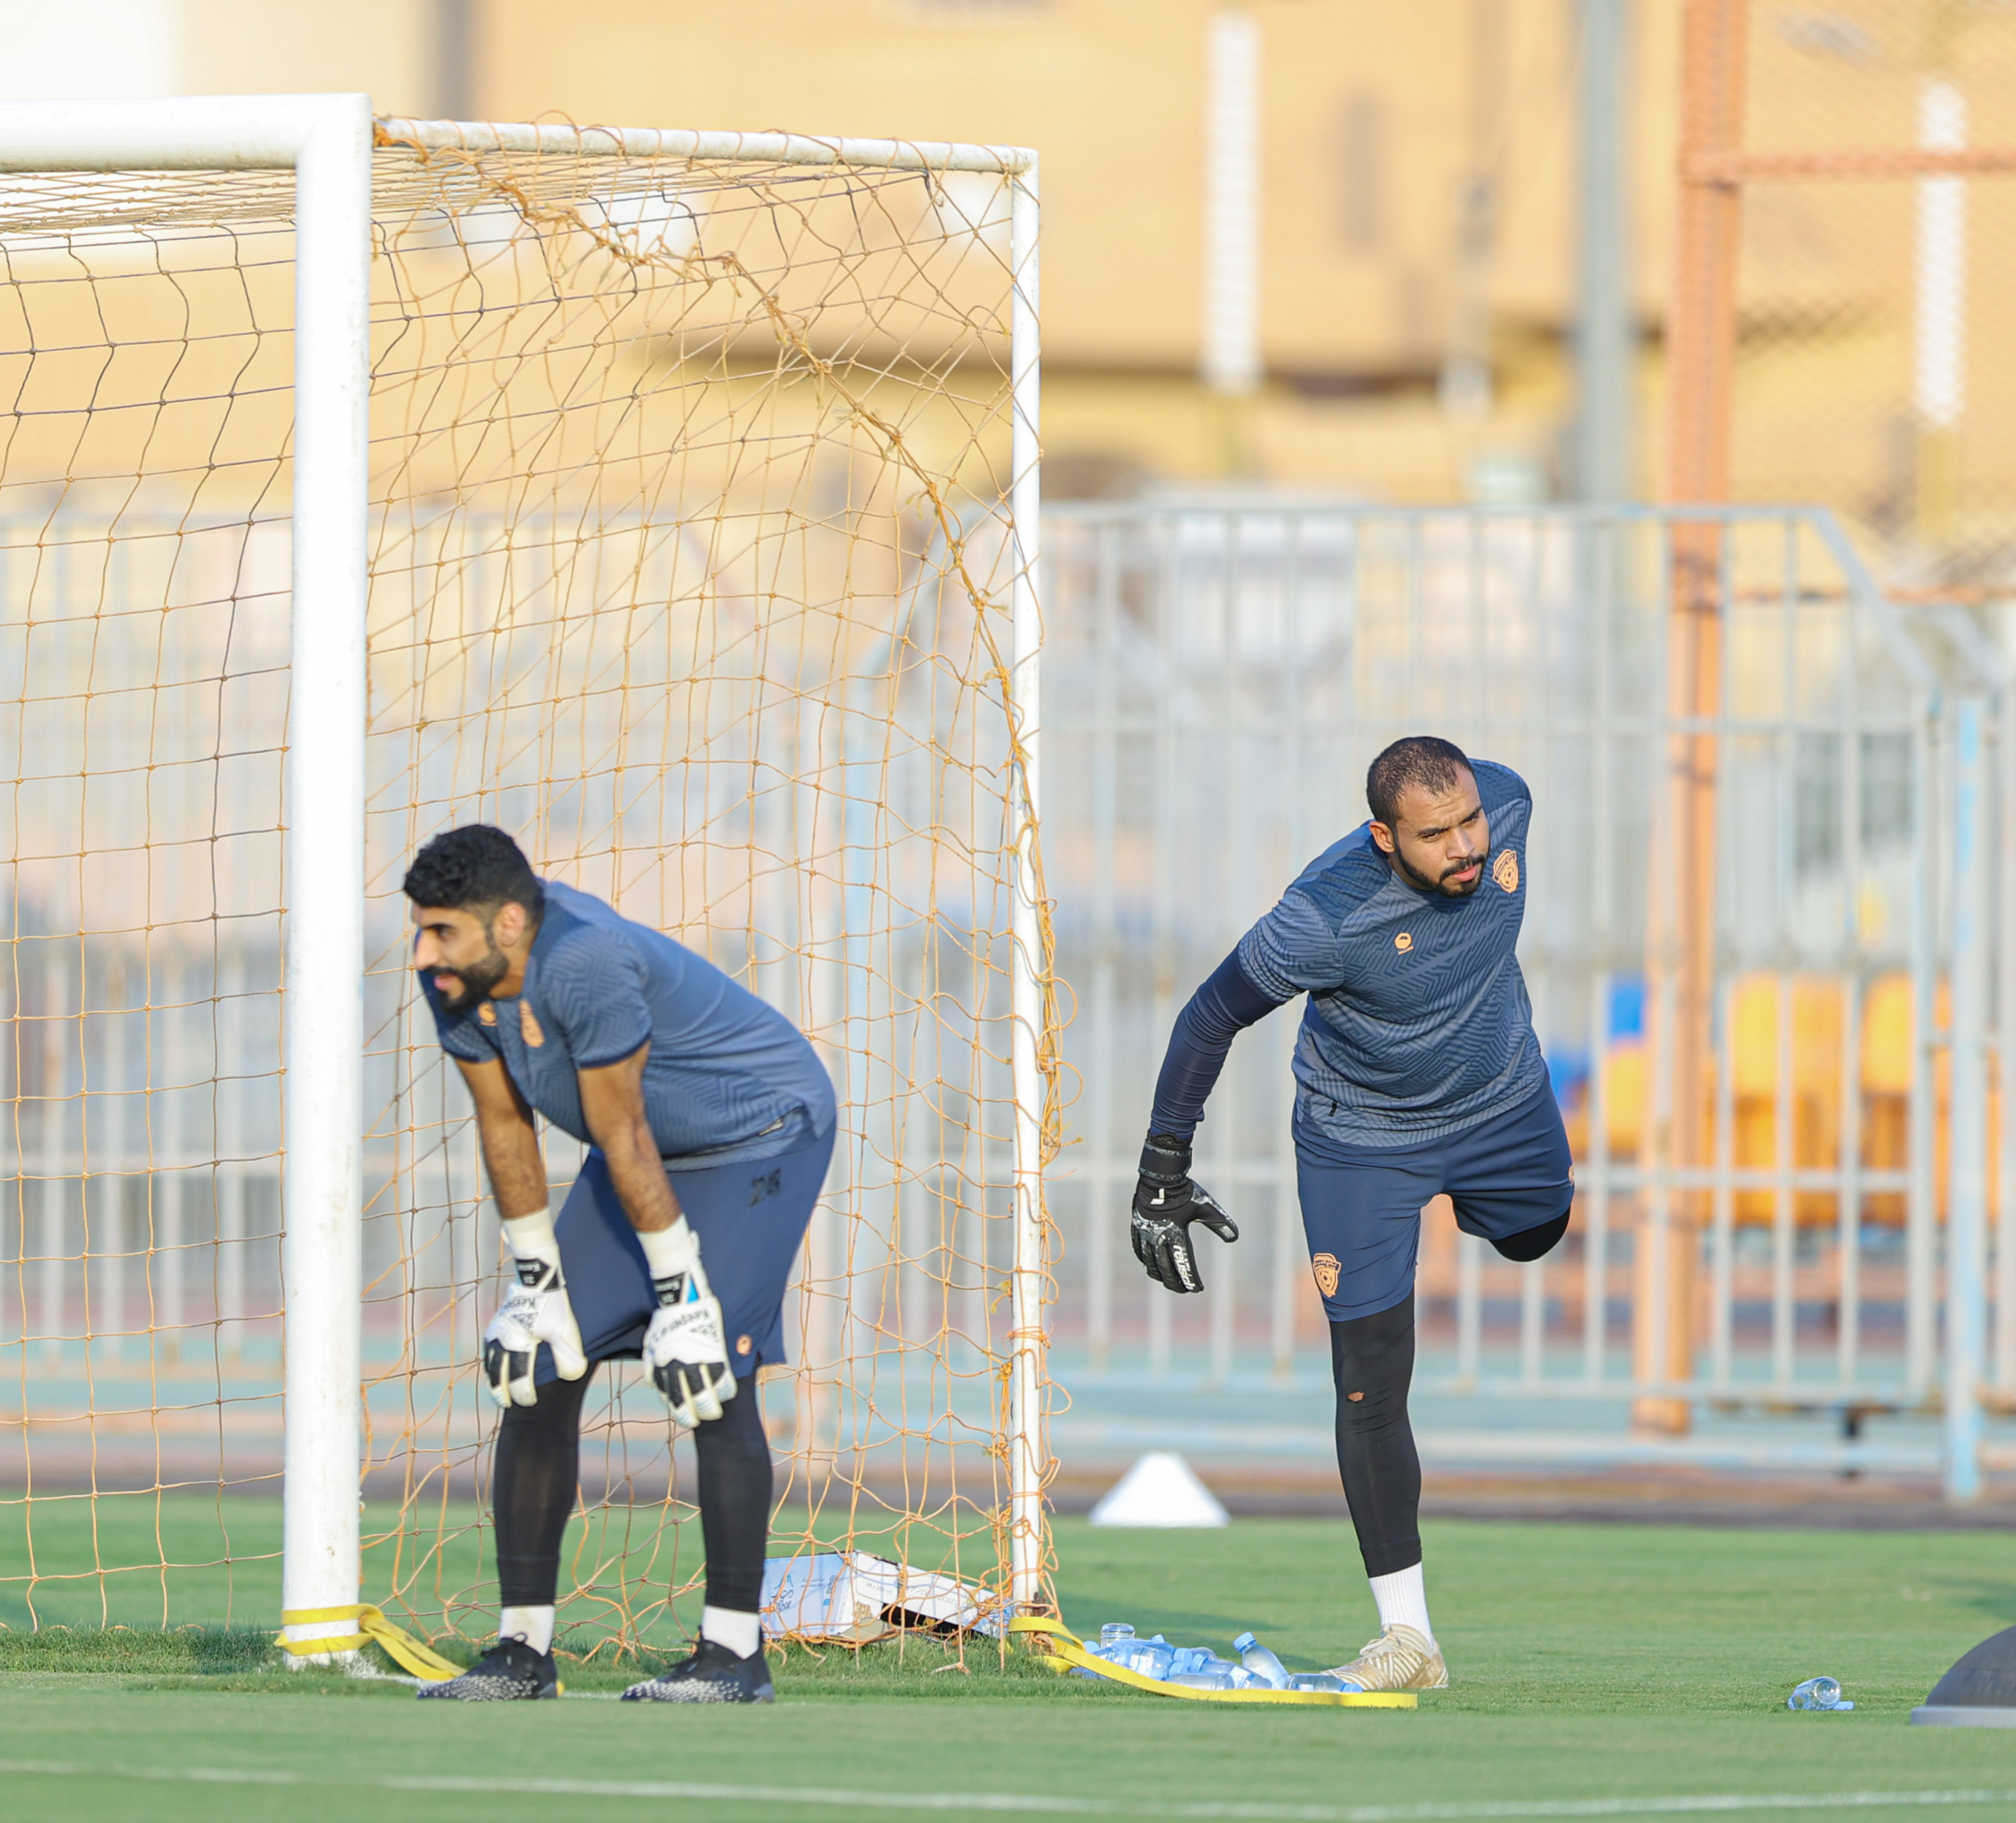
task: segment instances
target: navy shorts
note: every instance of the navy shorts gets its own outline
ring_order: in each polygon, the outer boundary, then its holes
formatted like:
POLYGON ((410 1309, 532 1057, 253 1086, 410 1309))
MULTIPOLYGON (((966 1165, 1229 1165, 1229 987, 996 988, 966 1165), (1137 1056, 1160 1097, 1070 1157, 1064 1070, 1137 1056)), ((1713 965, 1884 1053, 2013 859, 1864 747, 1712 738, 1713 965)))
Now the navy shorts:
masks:
POLYGON ((1343 1321, 1390 1310, 1409 1296, 1413 1288, 1422 1208, 1437 1193, 1449 1194, 1460 1230, 1489 1240, 1502 1239, 1560 1218, 1569 1210, 1574 1196, 1571 1157, 1562 1120, 1550 1088, 1544 1085, 1528 1100, 1463 1131, 1410 1148, 1355 1148, 1312 1131, 1298 1120, 1295 1131, 1300 1203, 1317 1285, 1330 1321, 1343 1321))
MULTIPOLYGON (((744 1379, 760 1364, 786 1361, 782 1310, 797 1255, 825 1181, 836 1133, 805 1136, 789 1150, 767 1159, 691 1170, 666 1160, 667 1177, 700 1245, 702 1265, 711 1290, 721 1303, 735 1373, 744 1379)), ((642 1246, 621 1204, 599 1149, 591 1149, 556 1220, 555 1228, 569 1300, 589 1362, 639 1357, 644 1332, 657 1303, 642 1246)), ((535 1368, 535 1383, 545 1385, 556 1378, 549 1347, 541 1345, 535 1368)))

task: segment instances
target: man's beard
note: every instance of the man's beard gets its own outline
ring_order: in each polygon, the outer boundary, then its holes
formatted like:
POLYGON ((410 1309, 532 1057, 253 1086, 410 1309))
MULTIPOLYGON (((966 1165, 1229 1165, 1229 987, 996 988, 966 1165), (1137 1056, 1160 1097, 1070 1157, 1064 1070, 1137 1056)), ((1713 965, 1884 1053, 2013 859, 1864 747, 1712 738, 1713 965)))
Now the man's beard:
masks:
POLYGON ((1438 878, 1428 876, 1414 869, 1396 846, 1391 857, 1408 882, 1421 891, 1439 893, 1443 896, 1457 897, 1471 896, 1481 886, 1483 877, 1483 857, 1449 868, 1438 878), (1478 868, 1475 877, 1466 883, 1451 883, 1454 876, 1473 867, 1478 868))
POLYGON ((487 995, 509 971, 509 961, 490 938, 488 953, 479 962, 458 970, 437 969, 427 971, 430 976, 450 976, 461 984, 455 993, 441 994, 441 1005, 450 1012, 462 1013, 487 995))

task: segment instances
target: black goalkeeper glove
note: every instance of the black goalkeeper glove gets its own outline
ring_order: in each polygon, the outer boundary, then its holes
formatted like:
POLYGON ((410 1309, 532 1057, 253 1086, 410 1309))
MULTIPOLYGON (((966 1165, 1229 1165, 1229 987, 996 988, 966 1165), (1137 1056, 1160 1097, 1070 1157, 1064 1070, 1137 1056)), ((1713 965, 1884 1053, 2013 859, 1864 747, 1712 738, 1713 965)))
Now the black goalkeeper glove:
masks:
POLYGON ((1178 1293, 1199 1293, 1204 1289, 1190 1234, 1190 1223, 1200 1222, 1226 1244, 1239 1238, 1237 1226, 1208 1192, 1190 1179, 1191 1149, 1186 1141, 1150 1134, 1142 1152, 1139 1177, 1133 1200, 1131 1231, 1134 1253, 1152 1279, 1178 1293))

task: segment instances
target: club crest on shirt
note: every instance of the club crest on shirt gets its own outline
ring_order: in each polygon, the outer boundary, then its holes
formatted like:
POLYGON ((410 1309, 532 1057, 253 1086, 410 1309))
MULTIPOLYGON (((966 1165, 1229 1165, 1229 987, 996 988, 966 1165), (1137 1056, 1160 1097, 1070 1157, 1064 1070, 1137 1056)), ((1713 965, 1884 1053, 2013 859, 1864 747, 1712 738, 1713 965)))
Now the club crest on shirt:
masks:
POLYGON ((1394 939, 1394 946, 1398 952, 1403 954, 1411 951, 1414 940, 1410 933, 1403 931, 1396 934, 1394 939))
POLYGON ((479 1023, 487 1027, 495 1027, 497 1022, 494 1005, 491 1001, 486 1000, 479 1003, 477 1011, 477 1015, 479 1023))
POLYGON ((524 1041, 528 1047, 536 1048, 542 1046, 545 1041, 543 1030, 527 1001, 521 998, 520 1004, 521 1033, 524 1041))
POLYGON ((1492 867, 1492 876, 1495 882, 1507 894, 1515 892, 1518 887, 1520 875, 1517 858, 1515 852, 1508 848, 1502 851, 1492 867))
POLYGON ((1339 1282, 1341 1269, 1338 1260, 1330 1253, 1320 1253, 1313 1256, 1312 1263, 1315 1279, 1320 1294, 1327 1298, 1334 1295, 1339 1282))

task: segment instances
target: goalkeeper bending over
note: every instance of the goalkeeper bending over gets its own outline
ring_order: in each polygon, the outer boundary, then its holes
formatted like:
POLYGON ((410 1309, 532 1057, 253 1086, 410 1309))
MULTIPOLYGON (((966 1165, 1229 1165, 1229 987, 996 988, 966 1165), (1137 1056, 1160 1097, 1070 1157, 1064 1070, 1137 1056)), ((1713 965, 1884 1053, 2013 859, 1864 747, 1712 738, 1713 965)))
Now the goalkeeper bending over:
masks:
POLYGON ((551 1649, 561 1541, 578 1488, 579 1413, 596 1363, 639 1357, 676 1421, 694 1432, 707 1579, 700 1638, 691 1658, 625 1692, 626 1701, 769 1702, 758 1615, 772 1491, 771 1462, 753 1375, 759 1363, 783 1360, 781 1300, 834 1145, 836 1108, 830 1081, 808 1042, 785 1018, 697 955, 581 891, 536 877, 512 838, 497 829, 476 825, 447 832, 422 847, 403 882, 416 926, 415 963, 445 1049, 468 1083, 517 1278, 484 1333, 483 1373, 502 1409, 492 1479, 502 1611, 498 1642, 469 1673, 421 1690, 422 1697, 488 1700, 553 1698, 557 1689, 551 1649), (552 1217, 535 1112, 592 1147, 556 1221, 552 1217))
POLYGON ((1132 1215, 1133 1248, 1153 1278, 1179 1293, 1201 1290, 1190 1223, 1232 1242, 1237 1228, 1190 1173, 1192 1136, 1235 1034, 1299 994, 1309 995, 1293 1059, 1298 1195, 1316 1279, 1330 1324, 1341 1474, 1382 1632, 1335 1674, 1371 1691, 1445 1688, 1449 1675, 1427 1613, 1418 1524, 1421 1475, 1406 1404, 1415 1351, 1413 1293, 1421 1207, 1439 1192, 1450 1195, 1459 1226, 1517 1261, 1538 1259, 1566 1232, 1574 1192, 1570 1149, 1532 1023, 1528 998, 1514 951, 1522 921, 1531 794, 1517 775, 1430 736, 1397 741, 1373 761, 1366 785, 1372 819, 1316 858, 1197 992, 1177 1019, 1160 1076, 1132 1215))

